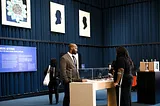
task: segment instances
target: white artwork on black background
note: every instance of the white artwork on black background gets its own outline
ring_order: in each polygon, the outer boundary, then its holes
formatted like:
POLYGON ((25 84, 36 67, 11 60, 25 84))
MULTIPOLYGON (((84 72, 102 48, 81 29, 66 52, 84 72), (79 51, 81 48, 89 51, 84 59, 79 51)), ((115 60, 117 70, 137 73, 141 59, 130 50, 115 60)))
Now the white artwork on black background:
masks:
POLYGON ((64 33, 65 33, 65 14, 63 13, 65 13, 64 9, 64 5, 59 4, 52 2, 50 2, 50 13, 51 27, 51 31, 55 32, 64 33))
POLYGON ((84 12, 86 11, 79 10, 79 35, 82 36, 86 37, 90 37, 90 13, 88 12, 84 12))
POLYGON ((31 28, 31 22, 30 7, 30 0, 1 0, 2 14, 2 24, 5 25, 16 26, 18 27, 31 28))

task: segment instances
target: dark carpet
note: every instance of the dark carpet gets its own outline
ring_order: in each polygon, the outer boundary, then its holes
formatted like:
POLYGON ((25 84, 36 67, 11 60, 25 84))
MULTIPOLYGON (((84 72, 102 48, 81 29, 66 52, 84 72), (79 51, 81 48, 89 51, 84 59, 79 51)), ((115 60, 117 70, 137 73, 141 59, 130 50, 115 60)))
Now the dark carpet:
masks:
MULTIPOLYGON (((0 102, 0 106, 52 106, 49 104, 48 95, 44 95, 42 96, 37 96, 25 98, 15 99, 11 100, 3 101, 0 102)), ((107 105, 106 90, 100 90, 96 92, 96 100, 97 106, 107 106, 106 103, 107 105)), ((137 103, 137 94, 136 92, 132 92, 132 106, 160 106, 160 104, 151 105, 147 104, 145 104, 137 103)), ((59 103, 58 104, 54 104, 55 103, 54 94, 53 95, 53 103, 52 105, 55 106, 62 106, 63 98, 64 94, 62 93, 60 93, 59 103)))

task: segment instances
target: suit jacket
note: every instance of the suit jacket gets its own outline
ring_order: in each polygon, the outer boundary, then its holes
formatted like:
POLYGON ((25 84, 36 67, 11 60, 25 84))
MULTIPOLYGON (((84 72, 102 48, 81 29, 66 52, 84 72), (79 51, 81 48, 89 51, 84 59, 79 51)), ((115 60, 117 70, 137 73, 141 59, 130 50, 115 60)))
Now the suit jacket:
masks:
POLYGON ((83 80, 80 79, 79 72, 77 70, 76 66, 75 66, 73 61, 69 54, 67 53, 61 57, 60 62, 61 76, 62 80, 67 83, 70 82, 80 82, 83 80))

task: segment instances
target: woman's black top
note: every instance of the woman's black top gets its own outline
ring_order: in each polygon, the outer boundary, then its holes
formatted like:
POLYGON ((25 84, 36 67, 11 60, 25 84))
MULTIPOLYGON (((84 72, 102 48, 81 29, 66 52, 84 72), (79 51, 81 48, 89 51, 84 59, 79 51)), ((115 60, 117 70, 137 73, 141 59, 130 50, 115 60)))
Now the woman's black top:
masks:
POLYGON ((124 57, 120 57, 116 59, 116 63, 114 68, 115 70, 114 78, 114 82, 116 82, 118 73, 118 69, 121 68, 125 69, 124 70, 123 78, 122 82, 122 86, 125 87, 127 87, 131 85, 132 83, 132 78, 133 80, 132 76, 133 78, 131 71, 133 67, 131 63, 130 62, 129 58, 124 57))
MULTIPOLYGON (((56 79, 57 81, 59 74, 58 76, 58 72, 56 68, 57 67, 52 67, 51 65, 49 72, 50 70, 49 74, 50 72, 50 83, 56 82, 56 79)), ((48 67, 47 67, 44 72, 44 75, 46 75, 48 70, 48 67)))

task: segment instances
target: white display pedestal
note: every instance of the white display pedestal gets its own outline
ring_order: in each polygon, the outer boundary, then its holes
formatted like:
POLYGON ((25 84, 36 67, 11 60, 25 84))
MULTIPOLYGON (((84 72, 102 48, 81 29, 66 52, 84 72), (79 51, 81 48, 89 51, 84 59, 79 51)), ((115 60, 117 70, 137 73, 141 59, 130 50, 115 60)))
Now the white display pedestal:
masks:
POLYGON ((107 87, 107 95, 108 101, 107 106, 117 106, 116 99, 116 94, 114 86, 114 82, 112 80, 96 81, 92 80, 94 81, 86 82, 74 82, 70 83, 70 106, 96 106, 96 90, 106 89, 107 87))

